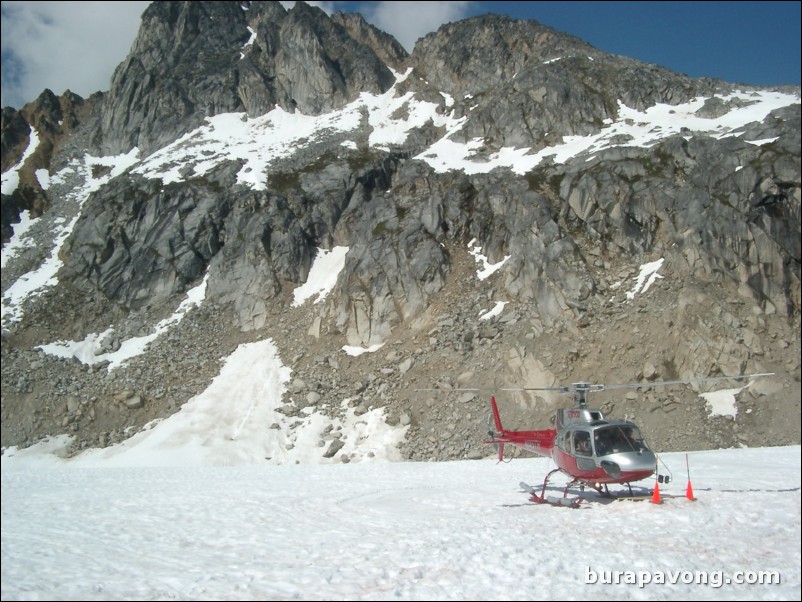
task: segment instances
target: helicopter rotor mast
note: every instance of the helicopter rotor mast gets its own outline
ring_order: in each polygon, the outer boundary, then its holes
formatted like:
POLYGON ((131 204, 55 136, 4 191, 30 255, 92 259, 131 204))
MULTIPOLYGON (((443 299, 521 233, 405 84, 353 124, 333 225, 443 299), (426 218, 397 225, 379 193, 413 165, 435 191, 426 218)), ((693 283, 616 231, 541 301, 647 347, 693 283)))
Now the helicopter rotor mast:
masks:
POLYGON ((577 382, 570 385, 557 387, 529 388, 530 387, 516 388, 500 388, 499 391, 553 391, 566 394, 571 394, 576 407, 583 408, 587 406, 587 397, 589 392, 596 391, 601 391, 606 389, 608 385, 600 384, 593 384, 586 382, 577 382))

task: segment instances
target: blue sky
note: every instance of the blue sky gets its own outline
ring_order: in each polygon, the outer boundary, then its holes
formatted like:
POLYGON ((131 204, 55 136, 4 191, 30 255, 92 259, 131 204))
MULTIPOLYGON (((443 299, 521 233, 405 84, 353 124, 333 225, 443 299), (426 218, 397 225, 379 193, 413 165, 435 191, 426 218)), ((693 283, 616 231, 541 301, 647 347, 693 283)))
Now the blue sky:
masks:
MULTIPOLYGON (((361 12, 367 20, 396 37, 410 52, 418 38, 448 22, 490 12, 506 14, 514 18, 531 19, 580 38, 603 51, 624 55, 695 77, 712 77, 735 83, 765 85, 800 84, 800 2, 401 2, 313 2, 328 11, 361 12)), ((2 106, 20 107, 47 88, 60 95, 67 88, 85 97, 96 91, 108 90, 112 70, 126 57, 138 29, 140 15, 149 2, 45 2, 2 1, 2 106)))

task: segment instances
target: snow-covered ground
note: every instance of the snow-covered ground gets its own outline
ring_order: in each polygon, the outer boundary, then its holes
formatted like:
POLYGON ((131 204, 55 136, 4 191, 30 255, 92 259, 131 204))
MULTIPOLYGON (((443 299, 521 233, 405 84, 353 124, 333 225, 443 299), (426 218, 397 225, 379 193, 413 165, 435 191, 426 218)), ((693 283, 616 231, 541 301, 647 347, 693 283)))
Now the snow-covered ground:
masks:
POLYGON ((493 459, 437 463, 380 462, 324 465, 134 466, 59 460, 38 450, 5 454, 2 459, 2 600, 502 600, 533 599, 800 600, 800 447, 724 450, 689 453, 690 475, 696 501, 686 500, 685 454, 673 453, 659 457, 673 471, 674 481, 660 486, 663 503, 601 500, 592 492, 578 510, 531 504, 518 481, 538 482, 552 466, 546 459, 521 459, 499 464, 493 459))

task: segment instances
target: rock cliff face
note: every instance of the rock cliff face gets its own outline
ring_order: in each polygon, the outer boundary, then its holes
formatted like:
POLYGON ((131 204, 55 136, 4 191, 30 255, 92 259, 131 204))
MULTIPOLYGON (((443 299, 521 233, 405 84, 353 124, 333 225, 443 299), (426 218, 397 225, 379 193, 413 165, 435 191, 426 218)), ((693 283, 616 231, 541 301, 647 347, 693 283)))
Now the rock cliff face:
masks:
POLYGON ((68 91, 58 98, 49 90, 45 90, 37 99, 18 112, 11 107, 3 108, 0 135, 2 150, 2 169, 4 174, 17 172, 18 183, 13 191, 3 191, 2 216, 2 239, 4 243, 13 235, 10 224, 19 222, 21 211, 28 210, 34 215, 40 215, 50 207, 48 196, 36 174, 37 170, 47 171, 58 152, 62 143, 71 136, 85 119, 98 97, 86 100, 68 91), (24 158, 24 164, 17 169, 13 169, 24 158))
MULTIPOLYGON (((691 78, 604 52, 536 23, 489 16, 449 24, 420 40, 411 56, 393 39, 355 15, 328 15, 301 2, 288 12, 277 2, 156 2, 145 11, 133 50, 115 72, 109 92, 85 101, 69 93, 60 99, 47 92, 20 111, 3 109, 3 243, 24 209, 43 217, 28 235, 38 243, 19 252, 2 271, 4 293, 46 258, 56 225, 76 220, 58 247, 58 282, 3 317, 3 445, 31 443, 44 433, 76 432, 80 446, 109 444, 150 419, 169 414, 210 382, 220 357, 241 342, 273 336, 295 377, 286 399, 289 414, 308 402, 334 414, 343 399, 359 407, 385 407, 391 422, 410 425, 404 455, 411 459, 478 457, 487 401, 472 394, 425 398, 414 389, 437 386, 543 386, 585 380, 606 383, 666 380, 770 371, 778 376, 742 400, 742 421, 710 420, 693 391, 657 392, 605 402, 605 409, 639 418, 659 449, 800 442, 800 89, 766 90, 691 78), (205 305, 152 345, 150 353, 110 373, 44 355, 36 346, 114 329, 103 344, 110 349, 171 313, 185 293, 206 279, 205 305), (319 249, 349 248, 335 286, 324 302, 295 306, 292 292, 307 280, 319 249), (661 278, 647 293, 638 278, 639 266, 660 261, 661 278), (342 357, 341 347, 380 345, 385 351, 358 358, 342 357), (33 133, 45 143, 20 165, 33 133), (5 173, 19 173, 19 186, 7 190, 5 173), (479 279, 482 257, 498 271, 479 279), (137 396, 142 405, 113 401, 137 396), (34 174, 48 173, 45 187, 34 174)), ((513 396, 522 428, 543 425, 557 399, 513 396)))

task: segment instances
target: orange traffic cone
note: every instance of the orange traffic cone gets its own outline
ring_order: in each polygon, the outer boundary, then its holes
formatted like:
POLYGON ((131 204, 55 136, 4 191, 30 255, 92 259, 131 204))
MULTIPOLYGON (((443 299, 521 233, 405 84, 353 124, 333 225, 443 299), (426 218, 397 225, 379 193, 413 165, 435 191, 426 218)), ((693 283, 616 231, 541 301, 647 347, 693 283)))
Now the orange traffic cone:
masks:
POLYGON ((697 499, 694 497, 692 485, 690 480, 688 480, 688 482, 686 490, 686 498, 691 501, 695 501, 697 499))
POLYGON ((662 503, 661 496, 659 490, 659 484, 660 483, 656 482, 651 502, 655 504, 660 504, 662 503))

